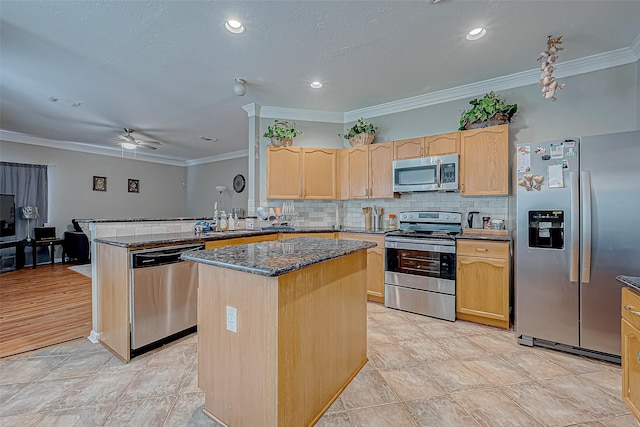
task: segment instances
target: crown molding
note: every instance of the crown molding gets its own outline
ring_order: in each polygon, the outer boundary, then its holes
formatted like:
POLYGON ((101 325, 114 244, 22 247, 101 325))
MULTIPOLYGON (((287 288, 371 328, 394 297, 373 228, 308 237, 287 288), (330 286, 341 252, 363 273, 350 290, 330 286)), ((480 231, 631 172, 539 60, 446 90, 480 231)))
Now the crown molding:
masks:
POLYGON ((257 104, 253 103, 242 106, 241 108, 247 112, 248 117, 259 116, 260 116, 260 114, 261 106, 257 104))
MULTIPOLYGON (((358 118, 369 118, 391 114, 471 97, 491 91, 506 90, 538 83, 540 78, 540 69, 530 70, 439 91, 351 111, 344 113, 344 123, 354 122, 358 118)), ((588 73, 631 63, 637 62, 640 57, 640 34, 630 47, 625 48, 586 57, 562 63, 556 63, 556 76, 562 78, 588 73)))
POLYGON ((238 158, 244 157, 248 157, 248 153, 249 153, 248 149, 244 149, 246 150, 241 150, 224 154, 197 159, 193 160, 189 160, 184 162, 186 166, 190 166, 220 161, 238 158))
POLYGON ((265 118, 282 119, 293 120, 310 121, 332 123, 344 123, 344 113, 321 111, 285 108, 266 106, 261 107, 260 117, 265 118))
MULTIPOLYGON (((0 141, 14 142, 72 151, 116 157, 132 160, 144 161, 175 166, 186 166, 184 161, 159 157, 151 155, 141 154, 139 150, 135 154, 135 158, 122 156, 122 149, 112 148, 83 143, 63 141, 48 140, 10 131, 0 130, 0 141)), ((128 153, 133 153, 133 151, 124 151, 128 153)))

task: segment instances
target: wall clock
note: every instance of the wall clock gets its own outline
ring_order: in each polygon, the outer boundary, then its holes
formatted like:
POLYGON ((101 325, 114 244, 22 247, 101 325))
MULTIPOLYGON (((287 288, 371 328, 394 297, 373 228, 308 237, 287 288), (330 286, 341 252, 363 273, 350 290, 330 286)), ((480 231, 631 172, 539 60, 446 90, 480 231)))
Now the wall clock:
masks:
POLYGON ((235 192, 240 193, 244 190, 246 182, 244 176, 240 174, 237 174, 233 179, 233 187, 235 191, 235 192))

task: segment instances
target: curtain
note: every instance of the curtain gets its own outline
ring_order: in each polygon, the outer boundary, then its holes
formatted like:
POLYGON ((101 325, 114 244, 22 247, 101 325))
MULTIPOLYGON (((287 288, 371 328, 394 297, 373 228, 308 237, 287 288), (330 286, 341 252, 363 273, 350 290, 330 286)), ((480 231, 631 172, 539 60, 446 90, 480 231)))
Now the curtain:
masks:
POLYGON ((22 218, 20 208, 24 206, 37 206, 39 213, 39 218, 30 221, 30 229, 29 234, 33 237, 33 227, 43 225, 43 223, 48 222, 48 182, 47 165, 40 165, 4 162, 0 162, 0 193, 5 194, 11 194, 15 195, 16 219, 16 236, 8 236, 1 239, 4 240, 19 240, 24 239, 27 235, 27 220, 22 218))

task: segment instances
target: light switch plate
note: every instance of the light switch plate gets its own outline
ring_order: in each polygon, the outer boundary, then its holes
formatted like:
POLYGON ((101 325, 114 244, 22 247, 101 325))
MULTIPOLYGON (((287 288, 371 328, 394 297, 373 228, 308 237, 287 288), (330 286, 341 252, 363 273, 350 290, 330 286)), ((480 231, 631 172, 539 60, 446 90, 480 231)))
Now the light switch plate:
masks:
POLYGON ((234 307, 226 306, 226 329, 232 332, 237 333, 237 309, 234 307))

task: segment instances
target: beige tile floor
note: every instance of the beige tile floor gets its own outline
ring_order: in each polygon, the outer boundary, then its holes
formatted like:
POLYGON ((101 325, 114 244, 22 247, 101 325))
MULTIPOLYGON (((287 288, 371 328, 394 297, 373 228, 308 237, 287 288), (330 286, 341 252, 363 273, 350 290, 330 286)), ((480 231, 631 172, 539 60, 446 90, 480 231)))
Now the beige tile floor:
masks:
MULTIPOLYGON (((453 323, 389 309, 369 302, 369 362, 319 422, 317 426, 435 426, 439 427, 510 426, 573 426, 610 427, 639 426, 621 401, 621 371, 618 365, 543 349, 523 347, 516 343, 513 331, 505 331, 461 321, 453 323)), ((203 414, 203 393, 197 388, 197 336, 193 335, 123 364, 99 345, 84 341, 40 352, 23 358, 0 362, 0 426, 80 426, 214 426, 218 425, 203 414)))

